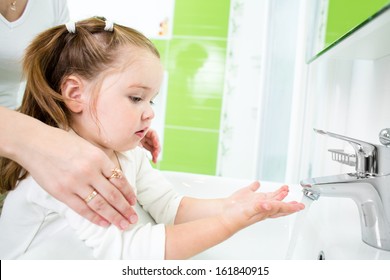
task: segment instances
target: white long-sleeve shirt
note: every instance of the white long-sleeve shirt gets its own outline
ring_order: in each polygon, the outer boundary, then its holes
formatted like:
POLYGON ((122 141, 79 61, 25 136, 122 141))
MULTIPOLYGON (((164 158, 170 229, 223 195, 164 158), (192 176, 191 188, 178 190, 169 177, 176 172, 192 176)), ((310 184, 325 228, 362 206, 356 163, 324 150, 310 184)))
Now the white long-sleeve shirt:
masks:
POLYGON ((69 13, 66 0, 29 0, 20 18, 10 23, 4 16, 0 14, 0 106, 7 107, 13 109, 18 106, 18 92, 23 92, 24 88, 24 84, 22 80, 22 63, 23 53, 34 37, 41 32, 49 28, 57 25, 66 23, 69 19, 69 13))
POLYGON ((89 247, 91 251, 91 256, 98 259, 164 259, 165 251, 165 224, 173 224, 182 196, 176 193, 171 185, 158 170, 152 168, 143 149, 137 148, 128 152, 119 155, 120 164, 127 179, 137 195, 138 204, 136 210, 139 217, 138 223, 130 226, 127 230, 122 231, 112 225, 108 228, 100 227, 83 218, 64 204, 51 196, 38 185, 31 176, 20 182, 16 189, 10 192, 5 201, 3 210, 0 220, 0 259, 29 258, 29 251, 34 251, 34 257, 54 258, 83 258, 88 250, 79 246, 89 247), (47 254, 39 252, 41 247, 54 252, 47 254), (64 251, 73 252, 67 256, 55 255, 64 251), (61 242, 53 242, 58 235, 62 235, 61 242), (74 236, 78 237, 82 242, 75 242, 74 236), (67 236, 69 236, 69 244, 66 244, 67 236), (65 248, 69 246, 75 246, 75 248, 65 248), (77 252, 81 249, 81 257, 77 252))

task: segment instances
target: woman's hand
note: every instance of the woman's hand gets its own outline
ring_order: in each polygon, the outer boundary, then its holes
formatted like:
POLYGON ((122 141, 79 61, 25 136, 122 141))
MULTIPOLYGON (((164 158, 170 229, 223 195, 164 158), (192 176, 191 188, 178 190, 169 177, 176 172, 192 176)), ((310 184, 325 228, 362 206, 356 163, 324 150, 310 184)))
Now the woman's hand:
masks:
POLYGON ((157 163, 158 156, 161 150, 160 142, 159 141, 158 136, 155 130, 151 129, 150 129, 142 140, 141 143, 141 145, 151 153, 152 157, 152 161, 155 163, 157 163))
POLYGON ((63 130, 48 126, 35 119, 0 106, 0 132, 0 155, 7 157, 17 162, 30 172, 39 185, 43 187, 46 191, 95 224, 107 226, 111 223, 122 229, 126 228, 129 224, 137 222, 137 215, 132 207, 136 202, 136 197, 130 185, 124 177, 109 179, 115 167, 103 151, 76 135, 71 134, 63 130), (87 203, 86 199, 94 192, 98 192, 96 196, 87 203))
POLYGON ((107 226, 112 223, 121 229, 127 228, 130 223, 136 223, 138 219, 134 210, 131 206, 136 204, 136 197, 131 187, 124 176, 110 178, 116 166, 110 160, 105 153, 82 138, 63 131, 59 130, 46 136, 50 138, 62 138, 60 139, 52 139, 49 144, 46 138, 45 150, 31 156, 35 163, 31 165, 26 162, 27 169, 38 183, 48 192, 56 198, 66 204, 78 213, 92 222, 103 226, 107 226), (87 203, 86 198, 94 191, 98 192, 96 196, 87 203))

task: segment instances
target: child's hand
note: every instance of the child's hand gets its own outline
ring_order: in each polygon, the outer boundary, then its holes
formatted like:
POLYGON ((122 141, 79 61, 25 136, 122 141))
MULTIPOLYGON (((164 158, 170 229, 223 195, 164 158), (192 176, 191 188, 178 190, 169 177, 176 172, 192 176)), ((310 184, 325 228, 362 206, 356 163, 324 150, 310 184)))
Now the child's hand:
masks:
POLYGON ((157 163, 158 156, 161 150, 160 142, 156 131, 152 129, 149 129, 144 138, 142 139, 140 144, 151 153, 152 157, 152 161, 155 163, 157 163))
POLYGON ((281 201, 287 196, 289 191, 288 186, 283 186, 273 192, 266 193, 256 192, 260 186, 259 182, 255 182, 247 187, 241 189, 233 194, 225 200, 222 209, 221 220, 230 232, 234 233, 250 225, 265 219, 279 217, 291 214, 304 209, 304 204, 293 201, 288 203, 281 201))

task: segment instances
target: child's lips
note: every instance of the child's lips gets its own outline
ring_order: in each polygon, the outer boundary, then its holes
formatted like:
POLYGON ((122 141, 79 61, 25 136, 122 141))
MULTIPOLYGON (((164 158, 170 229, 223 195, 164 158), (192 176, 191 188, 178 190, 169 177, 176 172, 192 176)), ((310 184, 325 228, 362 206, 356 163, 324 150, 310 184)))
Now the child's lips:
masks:
POLYGON ((138 131, 135 133, 138 137, 143 138, 146 134, 148 130, 147 126, 146 128, 143 129, 138 131))

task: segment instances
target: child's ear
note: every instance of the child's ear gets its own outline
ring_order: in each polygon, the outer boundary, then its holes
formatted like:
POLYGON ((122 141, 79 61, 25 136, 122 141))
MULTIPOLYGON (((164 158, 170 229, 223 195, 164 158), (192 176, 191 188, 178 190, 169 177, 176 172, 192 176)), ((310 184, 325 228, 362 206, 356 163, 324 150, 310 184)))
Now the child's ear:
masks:
POLYGON ((84 90, 84 85, 83 80, 76 76, 72 75, 69 75, 62 84, 61 89, 62 96, 64 97, 66 106, 67 106, 69 110, 75 113, 79 113, 82 112, 86 103, 85 101, 85 97, 83 92, 84 90))

